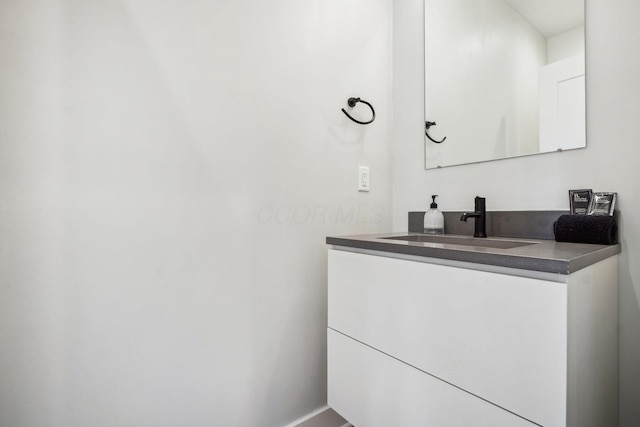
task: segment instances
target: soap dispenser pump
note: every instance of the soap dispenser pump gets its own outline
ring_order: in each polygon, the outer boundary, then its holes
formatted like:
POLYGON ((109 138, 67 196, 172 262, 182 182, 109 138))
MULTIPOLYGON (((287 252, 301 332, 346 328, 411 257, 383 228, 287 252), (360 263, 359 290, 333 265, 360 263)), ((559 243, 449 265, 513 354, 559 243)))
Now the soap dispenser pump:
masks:
POLYGON ((441 211, 439 210, 435 198, 436 200, 437 195, 432 195, 432 202, 430 205, 430 209, 425 213, 424 220, 424 234, 444 234, 444 217, 441 211))

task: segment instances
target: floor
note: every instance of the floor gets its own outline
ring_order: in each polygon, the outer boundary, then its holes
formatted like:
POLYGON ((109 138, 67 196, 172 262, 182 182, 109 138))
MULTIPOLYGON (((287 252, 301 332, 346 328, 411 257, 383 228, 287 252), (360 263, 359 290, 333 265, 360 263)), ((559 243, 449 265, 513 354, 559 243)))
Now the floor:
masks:
POLYGON ((330 408, 305 421, 297 425, 296 427, 354 427, 338 414, 330 408))

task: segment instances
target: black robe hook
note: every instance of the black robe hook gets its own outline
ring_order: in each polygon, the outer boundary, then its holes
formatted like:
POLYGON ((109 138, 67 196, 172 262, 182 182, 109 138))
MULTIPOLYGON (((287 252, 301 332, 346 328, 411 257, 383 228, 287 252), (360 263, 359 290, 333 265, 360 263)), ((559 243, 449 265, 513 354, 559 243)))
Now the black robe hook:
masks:
POLYGON ((359 102, 363 103, 368 105, 372 112, 372 117, 370 121, 364 122, 353 118, 344 108, 340 110, 350 119, 355 122, 359 124, 364 125, 372 123, 375 119, 375 113, 374 109, 370 103, 359 98, 350 97, 347 102, 349 107, 353 108, 359 102))
POLYGON ((442 140, 438 141, 437 141, 430 137, 428 130, 429 130, 431 126, 435 126, 437 124, 434 122, 426 121, 425 124, 425 135, 433 142, 438 144, 444 142, 447 138, 448 137, 444 137, 442 140))

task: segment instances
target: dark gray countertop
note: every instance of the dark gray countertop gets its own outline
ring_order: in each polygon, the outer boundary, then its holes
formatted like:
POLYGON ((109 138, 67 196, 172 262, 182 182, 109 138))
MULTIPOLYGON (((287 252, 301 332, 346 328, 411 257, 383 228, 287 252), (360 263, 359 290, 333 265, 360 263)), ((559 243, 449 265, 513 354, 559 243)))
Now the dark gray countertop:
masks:
MULTIPOLYGON (((553 240, 547 240, 525 239, 535 244, 507 249, 479 247, 474 246, 394 240, 387 238, 396 236, 419 235, 414 232, 402 232, 333 237, 326 237, 326 243, 331 245, 393 253, 496 266, 568 275, 621 252, 620 245, 601 245, 557 242, 553 240)), ((510 240, 502 237, 497 240, 510 240)))

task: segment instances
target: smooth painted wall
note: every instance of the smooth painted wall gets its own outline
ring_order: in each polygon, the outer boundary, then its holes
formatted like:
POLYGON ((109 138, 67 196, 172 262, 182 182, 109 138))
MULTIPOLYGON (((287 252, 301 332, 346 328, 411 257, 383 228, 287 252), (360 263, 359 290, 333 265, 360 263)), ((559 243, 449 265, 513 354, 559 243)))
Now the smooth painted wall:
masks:
MULTIPOLYGON (((326 404, 326 235, 390 230, 390 177, 392 0, 155 1, 147 0, 23 0, 3 2, 0 17, 0 427, 132 426, 282 426, 326 404), (350 96, 359 96, 376 106, 377 120, 367 127, 350 122, 340 111, 350 96), (371 167, 371 193, 357 193, 357 173, 359 164, 371 167)), ((366 120, 369 111, 358 106, 352 113, 366 120)))
POLYGON ((636 426, 640 417, 640 406, 636 403, 640 392, 640 265, 640 217, 640 199, 637 188, 640 178, 638 136, 640 132, 640 50, 632 47, 640 45, 640 3, 635 0, 586 0, 587 149, 578 150, 425 171, 422 159, 424 155, 424 108, 422 0, 395 0, 394 5, 394 124, 392 150, 393 154, 393 216, 394 230, 407 230, 407 211, 426 210, 429 194, 439 194, 439 207, 444 210, 465 210, 473 208, 473 196, 486 196, 488 210, 523 210, 568 209, 568 189, 591 188, 596 191, 618 191, 619 200, 622 251, 619 264, 619 383, 620 427, 636 426))
POLYGON ((575 28, 548 38, 547 41, 547 63, 549 64, 580 54, 584 54, 585 50, 585 26, 580 26, 575 28))

